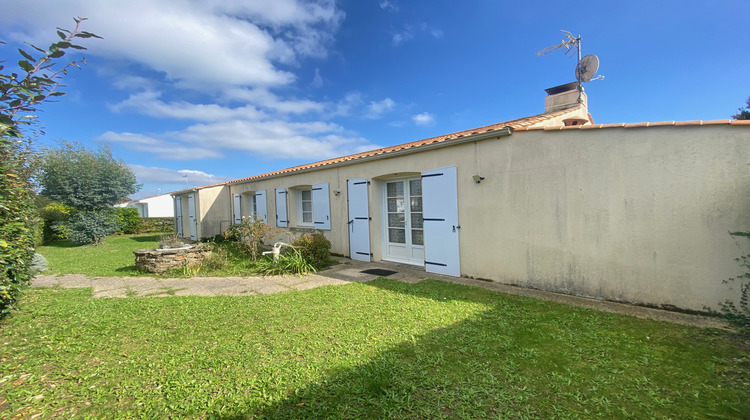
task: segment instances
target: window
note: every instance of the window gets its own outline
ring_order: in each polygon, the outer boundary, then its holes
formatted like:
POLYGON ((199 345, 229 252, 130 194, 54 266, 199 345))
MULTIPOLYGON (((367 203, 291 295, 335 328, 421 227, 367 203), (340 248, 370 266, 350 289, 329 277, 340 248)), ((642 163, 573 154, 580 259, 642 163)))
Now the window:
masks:
POLYGON ((310 186, 299 186, 290 191, 290 197, 294 202, 290 204, 296 213, 296 226, 311 227, 322 230, 331 230, 330 215, 329 188, 327 182, 310 186))
POLYGON ((304 189, 298 191, 298 225, 313 225, 313 206, 312 189, 304 189))

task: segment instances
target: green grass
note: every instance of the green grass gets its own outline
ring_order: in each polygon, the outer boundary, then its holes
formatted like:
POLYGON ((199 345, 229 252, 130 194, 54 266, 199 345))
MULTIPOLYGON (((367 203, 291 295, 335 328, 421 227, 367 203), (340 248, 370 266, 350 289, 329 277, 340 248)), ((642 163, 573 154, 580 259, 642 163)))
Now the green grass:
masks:
MULTIPOLYGON (((39 247, 38 251, 48 259, 50 272, 56 274, 84 274, 90 276, 108 277, 131 276, 157 276, 152 274, 138 271, 135 266, 134 250, 156 248, 161 234, 109 236, 102 245, 80 245, 67 241, 56 242, 39 247)), ((246 276, 253 275, 255 265, 243 251, 238 243, 224 241, 210 244, 213 250, 212 258, 197 266, 173 271, 164 275, 169 277, 210 276, 246 276)))
POLYGON ((0 417, 20 417, 163 418, 743 418, 750 412, 748 354, 729 333, 685 327, 491 292, 487 290, 436 281, 407 284, 381 278, 372 282, 253 297, 190 297, 94 299, 87 290, 33 289, 23 298, 21 310, 0 323, 0 417))
POLYGON ((107 237, 104 243, 99 245, 81 245, 68 241, 55 242, 40 247, 36 250, 48 259, 50 272, 57 274, 85 274, 91 276, 137 276, 145 274, 135 269, 135 258, 133 251, 141 249, 158 247, 158 241, 161 234, 142 234, 140 235, 127 235, 107 237))

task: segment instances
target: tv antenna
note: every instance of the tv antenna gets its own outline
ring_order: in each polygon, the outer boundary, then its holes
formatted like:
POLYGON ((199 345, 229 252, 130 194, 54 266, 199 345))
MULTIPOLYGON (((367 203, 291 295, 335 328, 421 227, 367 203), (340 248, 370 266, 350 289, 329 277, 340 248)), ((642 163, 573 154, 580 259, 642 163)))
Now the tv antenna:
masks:
POLYGON ((545 55, 561 48, 568 57, 577 56, 577 64, 575 69, 575 73, 579 94, 578 102, 582 103, 582 95, 583 91, 581 83, 604 79, 604 75, 595 76, 599 66, 599 58, 595 55, 591 54, 581 57, 581 35, 575 36, 568 31, 562 30, 561 31, 565 37, 560 44, 545 48, 535 54, 539 56, 545 55))

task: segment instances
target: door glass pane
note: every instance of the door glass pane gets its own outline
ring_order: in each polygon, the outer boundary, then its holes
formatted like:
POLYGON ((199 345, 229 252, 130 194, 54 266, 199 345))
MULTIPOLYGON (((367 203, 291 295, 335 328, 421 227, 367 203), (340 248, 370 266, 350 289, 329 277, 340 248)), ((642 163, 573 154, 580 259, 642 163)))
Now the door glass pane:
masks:
POLYGON ((412 196, 410 200, 411 205, 410 208, 412 212, 422 212, 422 197, 416 197, 412 196))
POLYGON ((423 228, 423 217, 422 213, 412 213, 411 216, 411 227, 420 229, 423 228))
POLYGON ((404 192, 404 186, 403 182, 389 182, 391 183, 387 183, 387 195, 388 197, 392 197, 403 196, 404 192))
POLYGON ((405 243, 405 230, 403 229, 397 229, 389 228, 389 242, 396 243, 401 243, 401 244, 405 243))
POLYGON ((411 196, 421 196, 422 192, 421 179, 419 180, 413 180, 409 181, 410 193, 411 196))
POLYGON ((405 227, 405 217, 403 213, 390 213, 392 214, 388 214, 388 226, 391 227, 405 227))
POLYGON ((404 204, 404 199, 402 198, 388 198, 388 212, 404 212, 405 207, 404 204))
POLYGON ((412 232, 412 241, 413 245, 424 245, 423 230, 419 229, 412 229, 411 234, 412 232))

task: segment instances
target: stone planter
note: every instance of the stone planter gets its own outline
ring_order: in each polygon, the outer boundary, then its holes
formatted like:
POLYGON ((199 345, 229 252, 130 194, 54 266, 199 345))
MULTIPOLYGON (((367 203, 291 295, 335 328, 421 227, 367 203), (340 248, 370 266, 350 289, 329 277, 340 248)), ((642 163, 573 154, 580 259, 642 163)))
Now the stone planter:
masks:
POLYGON ((154 273, 162 273, 171 269, 195 264, 207 258, 211 255, 211 251, 207 249, 201 244, 197 244, 178 248, 156 249, 148 249, 132 251, 135 255, 135 264, 137 269, 154 273))

